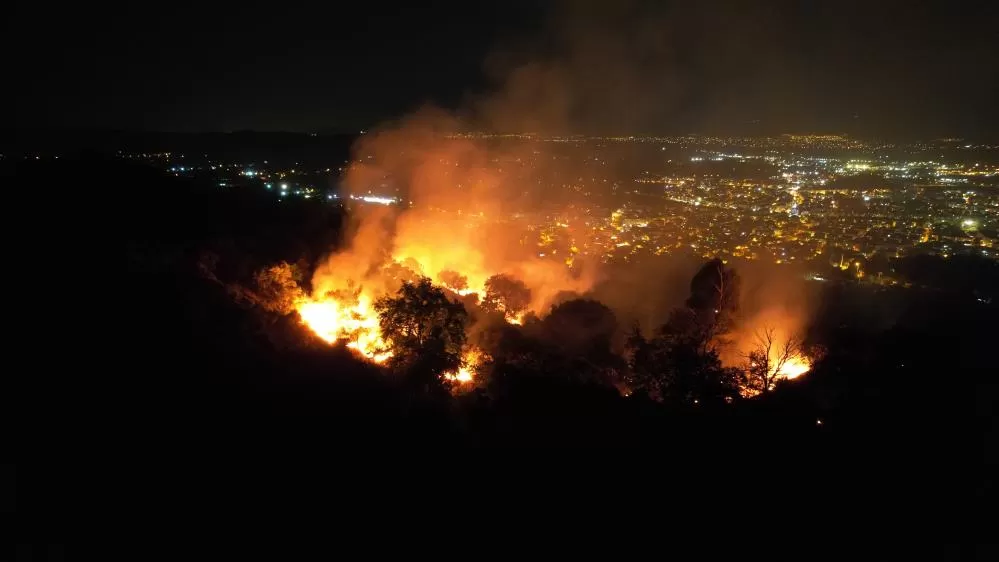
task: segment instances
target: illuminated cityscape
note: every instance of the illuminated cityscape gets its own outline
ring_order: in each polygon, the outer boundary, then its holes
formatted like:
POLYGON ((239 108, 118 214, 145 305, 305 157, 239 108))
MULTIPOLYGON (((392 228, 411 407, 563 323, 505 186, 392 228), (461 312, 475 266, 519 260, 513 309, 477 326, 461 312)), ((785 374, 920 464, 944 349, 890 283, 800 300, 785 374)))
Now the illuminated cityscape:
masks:
MULTIPOLYGON (((973 254, 996 260, 996 230, 999 225, 999 147, 947 139, 909 145, 872 144, 837 135, 788 135, 762 138, 676 137, 543 137, 532 135, 462 135, 451 136, 499 147, 488 171, 516 190, 525 185, 521 206, 513 205, 498 216, 460 209, 440 212, 464 212, 469 229, 483 222, 501 223, 522 232, 522 244, 536 244, 538 256, 573 265, 577 260, 630 261, 665 254, 804 265, 821 281, 829 270, 848 272, 850 279, 893 284, 891 260, 908 256, 973 254)), ((371 184, 368 193, 341 199, 338 183, 351 161, 320 168, 299 163, 285 168, 262 162, 224 162, 170 153, 120 155, 152 162, 176 175, 213 177, 220 189, 265 189, 281 200, 296 198, 324 200, 331 204, 408 205, 402 189, 389 176, 371 184)))

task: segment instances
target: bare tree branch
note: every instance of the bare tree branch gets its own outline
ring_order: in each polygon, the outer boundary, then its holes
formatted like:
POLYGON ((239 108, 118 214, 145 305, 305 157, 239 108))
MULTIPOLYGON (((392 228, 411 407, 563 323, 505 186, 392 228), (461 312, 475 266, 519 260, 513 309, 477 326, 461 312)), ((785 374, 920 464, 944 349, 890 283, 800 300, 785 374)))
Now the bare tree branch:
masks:
POLYGON ((745 356, 748 364, 744 367, 749 391, 757 393, 766 393, 773 389, 777 382, 787 377, 782 372, 788 363, 800 354, 800 339, 792 334, 784 342, 780 342, 775 328, 771 326, 765 326, 755 333, 755 346, 745 356))

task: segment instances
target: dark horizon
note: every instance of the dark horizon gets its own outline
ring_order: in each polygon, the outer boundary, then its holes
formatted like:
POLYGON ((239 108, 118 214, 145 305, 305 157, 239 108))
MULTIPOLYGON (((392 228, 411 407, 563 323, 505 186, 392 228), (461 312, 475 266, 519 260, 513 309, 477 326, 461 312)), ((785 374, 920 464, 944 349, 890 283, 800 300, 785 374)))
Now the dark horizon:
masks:
POLYGON ((482 127, 546 133, 613 134, 715 134, 768 135, 791 132, 838 132, 862 138, 929 139, 952 136, 992 141, 999 132, 999 75, 993 62, 999 46, 994 28, 997 5, 985 2, 876 3, 788 2, 751 7, 728 1, 659 3, 636 1, 610 6, 583 2, 509 3, 488 7, 446 3, 390 10, 378 5, 300 9, 292 5, 178 6, 152 17, 129 8, 77 8, 56 18, 29 7, 18 7, 7 20, 7 51, 13 53, 8 107, 17 108, 8 125, 19 129, 92 128, 154 132, 270 131, 293 132, 358 132, 431 105, 482 127))
MULTIPOLYGON (((970 141, 978 145, 990 146, 999 140, 999 134, 978 136, 955 134, 941 134, 933 136, 881 135, 861 135, 842 130, 813 130, 759 131, 679 130, 652 132, 628 132, 614 133, 606 132, 552 133, 533 131, 501 131, 469 128, 450 131, 456 133, 474 133, 504 135, 535 135, 542 137, 573 136, 583 138, 602 138, 632 136, 637 138, 650 137, 703 137, 722 136, 736 138, 774 138, 783 136, 836 135, 865 142, 883 142, 895 144, 904 144, 929 142, 970 141)), ((378 131, 380 126, 391 124, 396 121, 384 121, 372 128, 356 130, 338 129, 296 130, 287 129, 183 130, 95 127, 32 127, 0 128, 0 140, 10 141, 9 144, 20 144, 26 135, 36 137, 51 136, 57 139, 73 136, 91 135, 178 136, 176 137, 251 135, 311 137, 356 137, 378 131)))

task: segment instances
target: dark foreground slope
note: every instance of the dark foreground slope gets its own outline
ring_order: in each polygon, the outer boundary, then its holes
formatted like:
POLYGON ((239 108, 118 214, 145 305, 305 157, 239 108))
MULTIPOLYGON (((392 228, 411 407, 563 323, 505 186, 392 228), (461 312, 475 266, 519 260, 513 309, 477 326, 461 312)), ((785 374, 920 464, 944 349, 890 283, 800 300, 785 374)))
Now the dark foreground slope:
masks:
MULTIPOLYGON (((306 201, 278 203, 262 194, 219 190, 109 159, 91 158, 8 168, 3 176, 17 203, 5 207, 13 282, 9 300, 16 348, 8 410, 15 426, 11 459, 16 516, 30 543, 75 545, 91 514, 107 511, 141 542, 158 537, 175 520, 225 527, 259 515, 322 513, 332 505, 426 505, 429 512, 459 497, 480 507, 523 496, 520 511, 540 500, 551 508, 601 512, 605 501, 635 504, 615 517, 628 519, 684 498, 710 497, 715 506, 764 504, 783 494, 832 508, 849 496, 855 518, 870 516, 862 506, 938 506, 964 534, 946 535, 920 554, 951 559, 977 556, 982 519, 970 516, 994 498, 996 455, 995 308, 944 292, 891 293, 901 311, 886 328, 868 321, 887 296, 848 286, 831 289, 814 331, 827 352, 812 374, 765 399, 714 409, 676 409, 557 376, 518 386, 504 401, 477 394, 446 400, 418 396, 346 350, 316 342, 292 317, 275 318, 236 303, 222 284, 204 275, 203 262, 209 258, 233 278, 241 278, 282 259, 308 267, 334 246, 344 217, 340 209, 306 201)), ((171 548, 141 550, 143 558, 171 558, 187 540, 174 537, 171 548)))

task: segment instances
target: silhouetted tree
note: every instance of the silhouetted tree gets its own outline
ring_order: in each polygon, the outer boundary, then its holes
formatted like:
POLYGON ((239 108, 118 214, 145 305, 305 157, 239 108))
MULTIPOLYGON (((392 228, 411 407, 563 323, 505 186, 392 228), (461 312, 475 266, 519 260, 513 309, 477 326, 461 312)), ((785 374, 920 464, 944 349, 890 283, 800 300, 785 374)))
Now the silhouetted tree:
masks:
POLYGON ((659 376, 662 359, 655 355, 663 350, 653 342, 645 338, 640 328, 636 324, 625 343, 625 355, 629 370, 624 378, 624 382, 629 391, 635 393, 643 393, 655 399, 661 399, 663 392, 663 378, 659 376))
POLYGON ((541 322, 553 345, 573 354, 584 354, 596 349, 610 351, 611 341, 617 330, 617 321, 614 313, 606 306, 594 300, 584 299, 573 299, 554 306, 549 314, 541 322))
POLYGON ((630 372, 626 380, 631 390, 645 393, 657 400, 687 405, 707 404, 733 400, 738 392, 736 370, 723 368, 715 350, 704 350, 697 346, 695 341, 661 332, 655 337, 648 339, 636 328, 627 341, 626 348, 630 372))
POLYGON ((388 360, 391 367, 405 373, 411 382, 424 391, 447 390, 448 384, 443 374, 459 369, 461 365, 461 353, 466 341, 465 327, 467 320, 467 312, 461 303, 451 301, 442 289, 433 285, 430 279, 425 277, 414 283, 405 282, 396 295, 383 297, 377 300, 375 304, 383 337, 391 343, 394 355, 388 360))
POLYGON ((784 369, 788 362, 800 354, 800 340, 794 336, 789 336, 782 344, 778 339, 775 328, 767 326, 755 334, 754 348, 746 355, 744 388, 751 394, 769 393, 780 381, 788 379, 784 369))
POLYGON ((557 419, 557 424, 576 430, 595 413, 594 408, 605 400, 617 400, 619 396, 608 375, 608 369, 624 368, 618 355, 610 354, 603 356, 569 355, 543 337, 528 334, 526 330, 510 325, 498 326, 500 331, 488 364, 484 366, 483 392, 508 415, 527 423, 524 429, 532 434, 531 426, 539 422, 546 425, 557 419))
POLYGON ((694 276, 691 281, 690 288, 691 293, 685 304, 691 308, 697 310, 716 309, 717 313, 735 311, 738 307, 739 278, 734 269, 726 268, 721 259, 716 258, 706 263, 694 276))
POLYGON ((661 338, 665 338, 673 342, 683 341, 700 348, 706 348, 710 340, 701 319, 693 309, 683 306, 672 310, 665 324, 659 327, 657 334, 661 338))
POLYGON ((717 258, 706 263, 692 278, 690 286, 690 295, 686 302, 687 310, 683 313, 688 317, 681 320, 687 324, 686 329, 702 349, 717 343, 716 339, 731 331, 734 326, 739 306, 739 297, 741 282, 737 272, 731 268, 727 268, 721 260, 717 258))
POLYGON ((483 300, 483 308, 504 312, 506 316, 515 316, 525 310, 531 301, 531 291, 523 282, 508 275, 498 274, 488 278, 485 284, 486 294, 483 300))
POLYGON ((540 320, 539 327, 544 333, 544 339, 547 345, 568 363, 568 368, 573 372, 571 376, 579 380, 608 384, 617 380, 626 367, 621 357, 613 351, 613 340, 618 328, 616 316, 608 307, 594 300, 584 299, 577 299, 564 302, 553 307, 549 315, 540 320))

